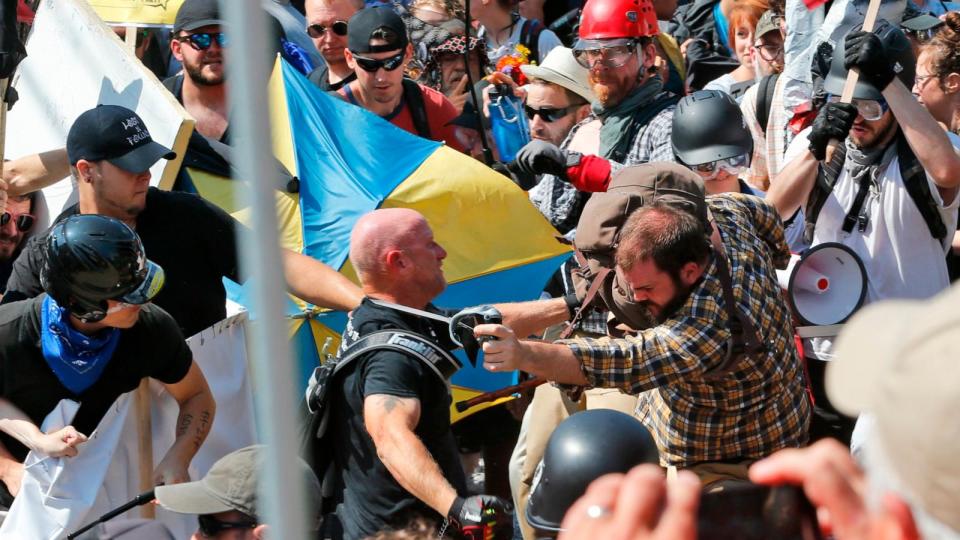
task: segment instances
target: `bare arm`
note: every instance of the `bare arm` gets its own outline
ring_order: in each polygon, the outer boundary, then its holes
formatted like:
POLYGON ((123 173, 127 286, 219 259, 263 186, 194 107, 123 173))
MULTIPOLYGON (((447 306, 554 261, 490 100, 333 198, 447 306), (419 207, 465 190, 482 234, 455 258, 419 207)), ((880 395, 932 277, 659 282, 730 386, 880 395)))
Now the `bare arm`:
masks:
POLYGON ((913 152, 927 173, 940 189, 942 198, 946 201, 952 199, 960 182, 960 175, 956 174, 960 167, 960 157, 944 131, 933 117, 917 100, 899 79, 895 79, 883 90, 883 95, 894 114, 913 152))
POLYGON ((547 327, 570 320, 572 316, 563 298, 504 304, 498 304, 494 306, 500 311, 503 317, 503 324, 513 330, 517 336, 528 336, 541 333, 547 327))
POLYGON ((3 179, 8 185, 8 194, 14 196, 27 194, 44 188, 70 175, 70 169, 66 149, 63 148, 26 156, 4 163, 3 172, 3 179))
POLYGON ((766 200, 775 206, 781 218, 786 221, 800 208, 805 205, 816 180, 818 166, 818 162, 809 150, 804 150, 802 154, 783 166, 782 170, 774 177, 766 196, 766 200))
POLYGON ((290 292, 299 298, 319 306, 346 311, 352 310, 359 305, 363 295, 360 289, 340 273, 325 264, 310 257, 287 249, 283 249, 283 262, 285 278, 290 292))
POLYGON ((383 394, 371 394, 364 399, 364 416, 365 426, 373 441, 379 457, 396 481, 406 490, 445 517, 457 496, 456 491, 445 478, 440 468, 414 431, 420 416, 420 401, 414 398, 404 398, 383 394))
POLYGON ((216 406, 214 399, 200 368, 193 362, 186 376, 180 382, 165 385, 166 389, 179 404, 179 412, 176 430, 176 439, 159 464, 155 473, 157 483, 171 484, 189 481, 187 469, 192 459, 206 438, 212 426, 215 414, 216 406))

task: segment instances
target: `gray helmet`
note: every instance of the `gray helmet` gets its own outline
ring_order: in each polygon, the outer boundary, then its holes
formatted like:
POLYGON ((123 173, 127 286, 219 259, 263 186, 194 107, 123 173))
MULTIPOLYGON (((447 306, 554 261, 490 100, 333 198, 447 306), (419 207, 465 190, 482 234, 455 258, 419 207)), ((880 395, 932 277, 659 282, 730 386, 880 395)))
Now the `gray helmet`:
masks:
POLYGON ((685 96, 678 104, 673 116, 671 137, 674 154, 681 163, 688 165, 697 165, 734 157, 745 154, 752 155, 753 139, 746 125, 739 106, 733 98, 725 92, 714 90, 702 90, 685 96))
POLYGON ((526 510, 526 520, 541 534, 551 535, 561 532, 560 525, 566 512, 594 480, 608 473, 625 473, 635 466, 644 463, 658 464, 658 450, 654 439, 637 418, 614 410, 595 409, 577 413, 562 422, 553 433, 548 441, 543 458, 536 471, 526 510))
MULTIPOLYGON (((908 88, 912 88, 915 76, 916 62, 910 42, 901 29, 885 20, 878 18, 873 33, 879 37, 885 48, 889 57, 894 63, 894 70, 901 81, 908 88)), ((861 26, 857 25, 847 32, 834 48, 830 69, 823 85, 825 93, 841 96, 848 71, 844 65, 844 45, 847 35, 860 30, 861 26)), ((860 78, 855 87, 853 97, 857 99, 864 99, 877 100, 882 99, 882 92, 869 83, 860 78)))

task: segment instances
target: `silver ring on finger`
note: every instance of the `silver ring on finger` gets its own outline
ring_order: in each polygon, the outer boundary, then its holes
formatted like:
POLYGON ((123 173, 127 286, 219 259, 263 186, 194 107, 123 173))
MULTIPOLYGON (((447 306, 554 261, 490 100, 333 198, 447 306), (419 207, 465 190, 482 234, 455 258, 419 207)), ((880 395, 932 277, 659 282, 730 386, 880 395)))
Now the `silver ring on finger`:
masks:
POLYGON ((595 504, 590 506, 586 510, 587 516, 592 519, 601 519, 607 517, 611 514, 611 510, 605 506, 595 504))

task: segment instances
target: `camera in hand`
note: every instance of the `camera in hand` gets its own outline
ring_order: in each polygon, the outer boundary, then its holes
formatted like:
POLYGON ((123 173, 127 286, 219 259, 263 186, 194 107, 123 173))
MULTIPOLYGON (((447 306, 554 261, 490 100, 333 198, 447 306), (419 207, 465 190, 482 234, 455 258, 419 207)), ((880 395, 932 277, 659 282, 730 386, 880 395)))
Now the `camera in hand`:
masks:
POLYGON ((814 506, 808 501, 800 487, 789 485, 773 487, 751 484, 729 486, 718 492, 704 494, 701 499, 698 520, 698 540, 764 540, 768 539, 787 540, 822 540, 814 506))

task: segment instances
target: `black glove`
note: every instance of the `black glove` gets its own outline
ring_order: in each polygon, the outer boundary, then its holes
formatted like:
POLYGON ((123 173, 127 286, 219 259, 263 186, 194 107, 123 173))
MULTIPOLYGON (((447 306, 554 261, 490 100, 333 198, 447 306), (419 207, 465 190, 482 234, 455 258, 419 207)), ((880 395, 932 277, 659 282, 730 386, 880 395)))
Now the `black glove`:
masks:
POLYGON ((810 151, 818 161, 823 161, 829 141, 836 140, 841 142, 845 140, 858 114, 857 107, 851 103, 827 103, 819 112, 813 123, 808 139, 810 151))
POLYGON ((513 513, 512 503, 491 495, 477 495, 466 498, 457 497, 449 510, 447 518, 451 524, 457 527, 465 537, 479 540, 485 538, 487 530, 493 532, 493 538, 502 538, 497 533, 501 531, 512 530, 513 523, 512 519, 513 513))
POLYGON ((568 152, 551 143, 541 140, 533 140, 518 151, 515 160, 508 166, 524 174, 551 174, 565 180, 567 179, 567 168, 579 163, 581 154, 574 152, 568 152))
POLYGON ((858 31, 851 33, 846 37, 844 52, 844 65, 848 70, 855 67, 859 70, 860 78, 872 85, 882 92, 896 76, 896 68, 903 68, 890 58, 883 43, 877 35, 871 32, 858 31))

